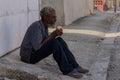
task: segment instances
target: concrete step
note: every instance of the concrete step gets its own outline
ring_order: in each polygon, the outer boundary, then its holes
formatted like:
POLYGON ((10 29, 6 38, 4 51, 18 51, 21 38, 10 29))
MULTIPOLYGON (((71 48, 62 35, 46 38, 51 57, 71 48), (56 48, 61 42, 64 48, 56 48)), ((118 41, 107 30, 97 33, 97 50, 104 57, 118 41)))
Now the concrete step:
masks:
MULTIPOLYGON (((9 55, 6 56, 0 59, 0 76, 4 76, 9 78, 13 78, 19 80, 77 80, 77 79, 69 77, 69 76, 62 75, 62 74, 59 69, 56 62, 53 60, 52 55, 36 64, 27 64, 20 61, 19 50, 18 50, 14 52, 9 55)), ((85 68, 90 69, 90 66, 94 63, 94 59, 97 54, 99 50, 99 46, 94 44, 82 43, 67 41, 68 46, 69 46, 71 51, 72 51, 76 58, 78 62, 81 66, 85 68)), ((82 78, 79 80, 89 80, 89 79, 91 72, 87 74, 82 78)))

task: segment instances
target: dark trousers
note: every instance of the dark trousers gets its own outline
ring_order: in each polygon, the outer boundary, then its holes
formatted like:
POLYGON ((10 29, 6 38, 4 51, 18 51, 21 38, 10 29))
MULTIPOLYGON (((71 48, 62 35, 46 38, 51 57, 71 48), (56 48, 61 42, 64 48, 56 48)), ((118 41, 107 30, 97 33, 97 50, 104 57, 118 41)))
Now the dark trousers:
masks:
POLYGON ((45 58, 51 54, 53 54, 53 56, 57 63, 60 69, 63 74, 66 74, 73 70, 74 68, 78 67, 78 64, 75 59, 73 55, 69 49, 67 45, 64 40, 60 37, 53 39, 45 44, 37 51, 31 55, 30 63, 34 63, 32 64, 36 63, 44 58, 45 58))

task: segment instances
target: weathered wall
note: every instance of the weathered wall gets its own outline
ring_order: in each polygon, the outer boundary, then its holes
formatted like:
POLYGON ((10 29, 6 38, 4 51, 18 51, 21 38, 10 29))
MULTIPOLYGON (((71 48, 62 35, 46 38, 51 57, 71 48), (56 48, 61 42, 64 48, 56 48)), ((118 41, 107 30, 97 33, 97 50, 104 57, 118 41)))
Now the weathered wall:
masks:
POLYGON ((51 6, 56 9, 58 17, 57 19, 58 21, 57 22, 58 26, 59 24, 62 25, 66 25, 70 24, 75 20, 79 18, 90 14, 90 9, 92 13, 93 11, 93 0, 42 0, 41 5, 42 7, 47 6, 51 6))
POLYGON ((92 14, 94 10, 94 2, 93 1, 95 0, 88 0, 89 6, 89 10, 90 14, 92 14))
POLYGON ((64 0, 64 6, 65 10, 64 8, 65 20, 65 24, 69 24, 81 17, 83 17, 87 15, 90 15, 90 9, 92 13, 93 11, 93 1, 91 0, 87 1, 89 0, 64 0))
POLYGON ((110 9, 114 7, 113 0, 106 0, 107 8, 110 9))
POLYGON ((0 56, 13 49, 19 46, 20 46, 22 40, 26 30, 29 24, 34 21, 38 19, 38 2, 35 0, 0 0, 0 56))

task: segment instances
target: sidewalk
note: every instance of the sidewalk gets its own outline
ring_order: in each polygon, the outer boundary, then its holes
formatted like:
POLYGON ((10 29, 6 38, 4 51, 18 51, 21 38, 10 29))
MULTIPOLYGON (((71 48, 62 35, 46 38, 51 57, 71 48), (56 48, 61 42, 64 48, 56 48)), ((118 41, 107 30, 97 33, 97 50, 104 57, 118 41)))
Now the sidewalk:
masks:
POLYGON ((114 47, 112 49, 112 53, 110 59, 108 68, 108 72, 106 73, 108 73, 107 78, 106 80, 119 80, 120 78, 120 16, 118 16, 114 22, 112 23, 114 23, 113 26, 114 29, 111 29, 117 32, 112 32, 115 34, 112 45, 114 45, 114 47))
MULTIPOLYGON (((100 80, 93 76, 97 76, 94 74, 97 70, 99 68, 101 69, 100 67, 96 66, 93 68, 94 64, 95 65, 97 59, 98 62, 98 55, 101 51, 101 42, 104 40, 105 34, 110 29, 109 27, 113 19, 115 19, 115 17, 113 13, 107 13, 103 12, 95 11, 95 14, 80 19, 74 22, 70 25, 64 27, 64 34, 61 36, 64 38, 68 45, 71 51, 72 51, 76 58, 79 64, 85 68, 89 69, 90 71, 88 74, 84 75, 84 77, 79 80, 100 80)), ((58 68, 57 63, 53 60, 52 56, 49 57, 36 64, 32 65, 33 64, 27 64, 20 61, 19 52, 19 50, 16 50, 10 54, 0 59, 0 73, 1 77, 6 77, 19 80, 76 80, 76 79, 66 76, 62 75, 58 68)), ((51 32, 54 29, 50 29, 51 32)), ((104 80, 105 79, 101 79, 102 80, 104 80)), ((109 52, 108 50, 107 52, 109 52)), ((107 67, 106 65, 105 67, 107 67)))

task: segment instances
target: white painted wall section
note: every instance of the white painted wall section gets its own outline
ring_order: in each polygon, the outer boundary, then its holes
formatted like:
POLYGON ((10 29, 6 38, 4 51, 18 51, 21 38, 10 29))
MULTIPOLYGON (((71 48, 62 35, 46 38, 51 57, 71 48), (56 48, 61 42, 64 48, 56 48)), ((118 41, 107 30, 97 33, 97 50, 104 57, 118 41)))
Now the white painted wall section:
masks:
POLYGON ((93 0, 64 0, 64 13, 65 21, 65 25, 71 24, 72 22, 80 18, 85 16, 90 15, 90 9, 92 13, 93 11, 93 6, 92 8, 93 4, 93 0))
POLYGON ((19 46, 20 46, 21 42, 26 31, 26 30, 30 24, 34 21, 38 20, 39 19, 38 12, 39 14, 38 0, 0 0, 0 56, 1 56, 10 51, 14 49, 19 46))

